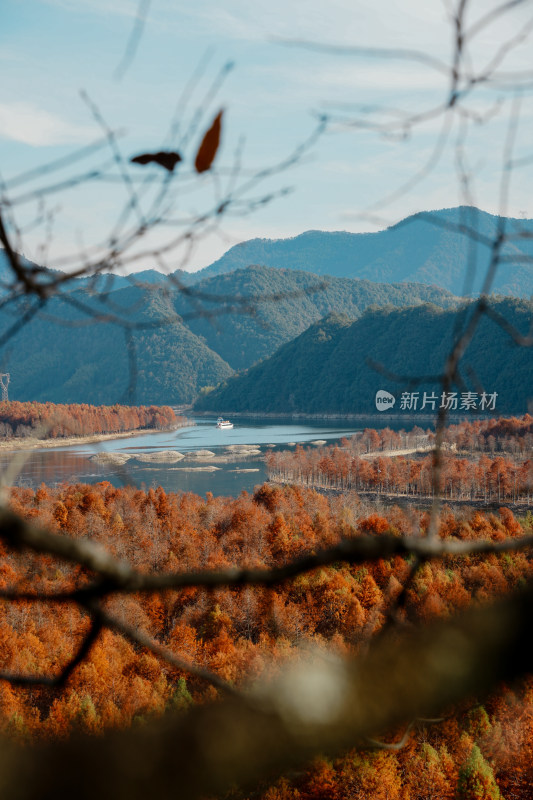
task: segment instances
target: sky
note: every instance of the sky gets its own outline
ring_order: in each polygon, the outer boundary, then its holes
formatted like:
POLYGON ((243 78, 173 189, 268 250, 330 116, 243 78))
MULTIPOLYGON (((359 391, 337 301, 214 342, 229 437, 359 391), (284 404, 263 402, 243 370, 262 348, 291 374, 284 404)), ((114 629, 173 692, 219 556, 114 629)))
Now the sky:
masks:
MULTIPOLYGON (((506 42, 514 42, 499 67, 505 74, 499 83, 479 82, 448 116, 424 114, 446 100, 453 49, 451 14, 456 0, 269 0, 268 4, 245 0, 144 0, 2 0, 0 15, 0 194, 15 245, 30 259, 67 269, 106 252, 112 239, 121 243, 125 271, 149 268, 195 270, 210 264, 233 245, 253 237, 286 238, 313 229, 361 232, 381 229, 415 212, 471 202, 492 213, 531 218, 532 110, 530 83, 522 79, 520 92, 506 76, 531 69, 532 0, 524 0, 482 27, 472 40, 465 66, 473 75, 482 72, 506 42), (205 131, 220 108, 224 109, 221 145, 212 171, 198 177, 193 171, 194 156, 205 131), (164 174, 160 167, 139 167, 128 162, 132 155, 173 147, 184 157, 158 205, 157 200, 164 174), (505 146, 513 138, 512 158, 519 162, 503 204, 501 194, 505 146), (102 147, 48 172, 38 169, 103 138, 102 147), (135 52, 127 48, 141 7, 148 9, 135 52), (142 237, 137 234, 156 207, 159 224, 142 237), (407 115, 420 115, 420 120, 406 130, 398 123, 407 115), (325 129, 314 139, 319 118, 328 117, 325 129), (376 121, 387 122, 387 129, 374 129, 376 121), (222 214, 212 214, 230 196, 222 214), (396 57, 401 48, 410 57, 396 57)), ((492 0, 470 0, 466 28, 471 31, 499 3, 492 0)))

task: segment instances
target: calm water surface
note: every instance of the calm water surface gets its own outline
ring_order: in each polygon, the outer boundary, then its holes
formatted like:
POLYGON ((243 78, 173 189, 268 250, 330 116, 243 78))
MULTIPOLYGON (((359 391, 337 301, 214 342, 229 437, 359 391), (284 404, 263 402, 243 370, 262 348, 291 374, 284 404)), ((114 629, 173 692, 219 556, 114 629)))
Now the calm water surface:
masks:
MULTIPOLYGON (((267 478, 263 455, 271 449, 287 449, 291 443, 307 443, 317 440, 332 441, 355 433, 365 427, 393 427, 392 423, 373 419, 364 424, 351 425, 347 422, 320 421, 279 424, 271 420, 238 420, 232 429, 221 430, 216 428, 216 419, 201 418, 193 420, 195 425, 175 431, 140 435, 125 439, 109 440, 96 444, 17 452, 16 458, 25 461, 18 466, 18 477, 9 479, 11 484, 36 487, 43 482, 51 486, 64 482, 93 483, 106 480, 117 486, 132 484, 140 488, 161 486, 167 491, 191 491, 204 496, 208 490, 215 495, 237 495, 243 490, 253 492, 255 486, 264 482, 267 478), (146 464, 132 459, 123 466, 101 465, 90 459, 96 452, 149 453, 165 450, 176 450, 185 455, 191 451, 207 449, 217 456, 229 456, 228 445, 256 445, 262 454, 244 458, 240 455, 232 456, 228 464, 216 463, 218 470, 210 472, 194 471, 190 469, 209 463, 209 458, 202 462, 185 459, 174 464, 146 464)), ((12 455, 2 454, 0 458, 0 471, 10 469, 12 455)))

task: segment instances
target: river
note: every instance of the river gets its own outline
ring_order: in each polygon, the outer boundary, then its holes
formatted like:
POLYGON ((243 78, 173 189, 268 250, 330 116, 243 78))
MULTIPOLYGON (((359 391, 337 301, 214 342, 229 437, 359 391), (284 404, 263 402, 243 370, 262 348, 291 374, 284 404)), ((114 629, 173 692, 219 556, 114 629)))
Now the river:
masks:
POLYGON ((8 482, 12 485, 37 487, 42 483, 54 486, 63 482, 93 483, 106 480, 117 486, 132 484, 140 488, 161 486, 167 491, 190 491, 204 496, 209 491, 216 495, 236 496, 243 490, 253 492, 255 486, 264 482, 267 478, 263 456, 271 449, 287 449, 297 443, 307 443, 324 440, 328 442, 352 435, 366 427, 397 427, 388 420, 381 423, 378 417, 350 425, 347 421, 315 421, 292 423, 278 423, 272 420, 238 420, 232 429, 217 429, 215 418, 197 418, 192 426, 169 432, 161 432, 105 441, 98 444, 73 445, 65 447, 19 451, 15 454, 4 453, 0 454, 0 471, 15 470, 8 482), (186 457, 174 464, 142 463, 133 457, 122 466, 111 464, 100 464, 93 459, 96 453, 150 454, 168 450, 177 451, 186 457), (261 452, 245 457, 226 448, 235 446, 254 445, 261 452), (191 452, 207 449, 214 454, 213 458, 193 458, 191 452))

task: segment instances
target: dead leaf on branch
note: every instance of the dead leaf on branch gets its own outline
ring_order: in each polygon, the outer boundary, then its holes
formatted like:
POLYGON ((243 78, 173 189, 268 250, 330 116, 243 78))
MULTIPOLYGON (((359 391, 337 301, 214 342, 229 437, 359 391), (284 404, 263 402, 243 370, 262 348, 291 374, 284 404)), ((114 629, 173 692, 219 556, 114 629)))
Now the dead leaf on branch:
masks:
POLYGON ((219 147, 220 142, 221 124, 223 110, 220 110, 214 119, 211 126, 205 133, 197 153, 195 161, 195 168, 198 173, 202 173, 210 169, 219 147))
POLYGON ((161 166, 172 173, 176 165, 176 164, 182 161, 182 157, 178 152, 170 151, 161 151, 154 153, 145 153, 131 158, 131 162, 136 164, 145 165, 151 163, 155 163, 161 166))

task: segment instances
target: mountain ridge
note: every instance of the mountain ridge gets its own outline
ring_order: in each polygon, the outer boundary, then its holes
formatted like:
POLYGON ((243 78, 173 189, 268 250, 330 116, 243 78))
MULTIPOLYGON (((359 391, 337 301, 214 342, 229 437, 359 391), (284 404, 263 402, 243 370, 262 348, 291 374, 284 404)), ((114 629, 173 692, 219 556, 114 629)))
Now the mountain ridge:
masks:
MULTIPOLYGON (((95 277, 79 278, 64 285, 67 291, 83 288, 109 292, 140 283, 157 284, 174 280, 191 287, 208 278, 252 266, 263 266, 309 272, 315 274, 392 283, 409 282, 438 286, 459 295, 480 293, 492 253, 492 244, 498 235, 501 222, 509 235, 501 254, 504 261, 495 276, 491 290, 504 295, 527 297, 533 296, 533 220, 496 216, 472 206, 459 206, 450 208, 417 212, 380 231, 357 233, 345 231, 324 231, 312 229, 291 237, 274 239, 256 238, 238 243, 211 264, 193 273, 178 269, 167 275, 151 267, 128 275, 103 273, 95 277), (469 266, 476 267, 469 292, 467 277, 469 266)), ((12 277, 0 247, 0 287, 6 276, 12 277)))
POLYGON ((195 273, 195 281, 251 265, 271 266, 276 268, 303 269, 319 275, 368 279, 381 282, 413 282, 439 286, 457 294, 463 294, 468 263, 477 264, 472 290, 479 293, 492 254, 490 245, 498 233, 499 220, 503 219, 514 240, 504 245, 505 269, 497 273, 493 286, 494 292, 527 298, 533 294, 533 220, 498 217, 473 207, 459 207, 414 214, 381 231, 361 233, 310 230, 286 239, 253 239, 237 244, 209 266, 195 273), (467 234, 468 228, 473 228, 472 239, 467 234))

